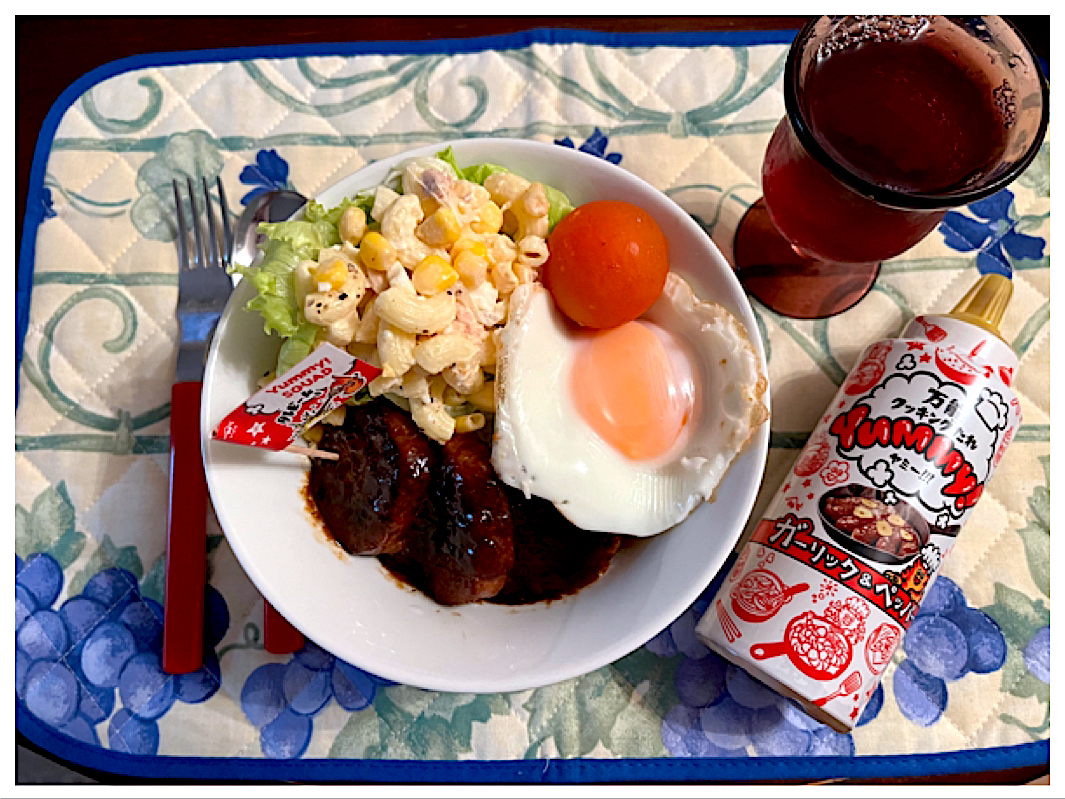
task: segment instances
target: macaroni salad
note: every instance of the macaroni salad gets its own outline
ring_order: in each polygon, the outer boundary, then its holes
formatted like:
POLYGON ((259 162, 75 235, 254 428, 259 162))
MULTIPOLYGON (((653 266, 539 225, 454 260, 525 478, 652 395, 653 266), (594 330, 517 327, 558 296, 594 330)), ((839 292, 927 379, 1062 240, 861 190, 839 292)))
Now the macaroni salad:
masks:
MULTIPOLYGON (((260 293, 247 307, 262 314, 268 330, 276 330, 284 339, 276 373, 281 373, 325 340, 382 369, 382 373, 354 401, 383 395, 408 410, 419 429, 441 444, 457 433, 479 430, 494 410, 494 378, 498 333, 507 320, 510 295, 518 285, 539 281, 539 268, 548 260, 548 231, 572 207, 563 193, 489 163, 461 170, 448 149, 434 157, 412 158, 396 169, 386 182, 329 210, 311 202, 301 220, 260 225, 267 238, 259 265, 235 268, 254 281, 260 293)), ((333 414, 326 422, 342 422, 343 414, 333 414)))

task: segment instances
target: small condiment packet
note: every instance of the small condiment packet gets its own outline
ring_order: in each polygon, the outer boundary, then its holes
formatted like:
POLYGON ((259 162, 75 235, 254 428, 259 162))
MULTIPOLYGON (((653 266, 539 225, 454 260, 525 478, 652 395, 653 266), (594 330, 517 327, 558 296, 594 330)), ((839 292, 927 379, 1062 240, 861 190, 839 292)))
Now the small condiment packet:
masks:
POLYGON ((323 343, 289 370, 258 391, 224 418, 211 434, 213 439, 278 451, 291 445, 309 423, 340 406, 380 374, 380 369, 329 343, 323 343))

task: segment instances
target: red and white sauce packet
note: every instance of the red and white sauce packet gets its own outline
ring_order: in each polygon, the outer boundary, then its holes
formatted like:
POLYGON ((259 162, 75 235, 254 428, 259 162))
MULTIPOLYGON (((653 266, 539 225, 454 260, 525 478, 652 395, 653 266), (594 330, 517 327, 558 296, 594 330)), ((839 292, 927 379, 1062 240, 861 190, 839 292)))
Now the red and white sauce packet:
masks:
POLYGON ((381 373, 380 369, 328 343, 323 343, 291 369, 258 391, 223 419, 212 433, 212 437, 224 441, 278 451, 292 445, 308 423, 343 404, 381 373))
POLYGON ((776 689, 799 700, 810 713, 843 732, 852 728, 869 700, 929 586, 1021 422, 1020 403, 1010 387, 1017 364, 1016 355, 1002 340, 981 328, 945 315, 916 318, 897 339, 879 341, 867 348, 820 421, 696 630, 708 646, 776 689))

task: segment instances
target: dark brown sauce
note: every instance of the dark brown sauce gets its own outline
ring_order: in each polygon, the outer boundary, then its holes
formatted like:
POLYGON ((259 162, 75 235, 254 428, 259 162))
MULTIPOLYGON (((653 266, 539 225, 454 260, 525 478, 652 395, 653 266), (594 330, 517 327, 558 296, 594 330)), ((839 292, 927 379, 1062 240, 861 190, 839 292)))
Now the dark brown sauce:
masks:
POLYGON ((412 437, 409 424, 384 400, 349 410, 344 426, 325 430, 321 447, 341 454, 340 462, 314 459, 304 490, 305 503, 327 537, 352 555, 374 555, 395 579, 448 606, 478 601, 515 606, 559 599, 576 593, 602 576, 627 537, 587 531, 572 525, 549 501, 527 497, 500 482, 490 464, 488 442, 475 434, 454 437, 446 446, 433 443, 419 433, 412 437), (380 511, 384 518, 369 518, 380 511))
POLYGON ((879 499, 860 497, 829 497, 825 503, 825 516, 839 529, 857 541, 892 555, 904 557, 917 553, 922 545, 920 534, 911 523, 896 513, 894 509, 879 499))
MULTIPOLYGON (((519 492, 508 488, 507 493, 514 525, 514 562, 499 593, 482 601, 494 604, 516 606, 560 599, 576 593, 602 576, 623 544, 624 536, 586 531, 573 525, 550 503, 538 497, 527 499, 519 492)), ((419 562, 406 554, 392 556, 379 556, 379 560, 397 580, 432 596, 431 579, 419 562)))
POLYGON ((511 507, 515 522, 515 563, 501 592, 490 601, 500 604, 518 605, 562 598, 572 594, 595 581, 604 574, 621 545, 623 537, 615 534, 586 531, 572 524, 548 501, 535 497, 527 499, 517 490, 509 489, 511 507))

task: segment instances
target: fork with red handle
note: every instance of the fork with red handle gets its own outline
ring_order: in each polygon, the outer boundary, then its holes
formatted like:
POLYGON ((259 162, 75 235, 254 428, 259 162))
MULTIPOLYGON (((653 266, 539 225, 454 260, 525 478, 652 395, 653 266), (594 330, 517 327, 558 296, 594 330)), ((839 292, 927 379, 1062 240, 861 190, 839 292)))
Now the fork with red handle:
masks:
MULTIPOLYGON (((194 180, 186 179, 194 254, 189 253, 190 230, 178 181, 173 184, 180 268, 177 313, 181 337, 171 401, 171 460, 168 517, 162 665, 165 672, 175 674, 194 672, 203 666, 204 596, 207 566, 206 536, 208 497, 204 466, 201 454, 200 399, 205 358, 209 339, 234 286, 228 272, 233 244, 224 189, 219 178, 216 183, 221 220, 220 230, 211 207, 211 195, 207 180, 202 178, 203 224, 194 180)), ((294 652, 303 646, 303 638, 267 601, 264 613, 264 645, 268 652, 279 654, 294 652)))

